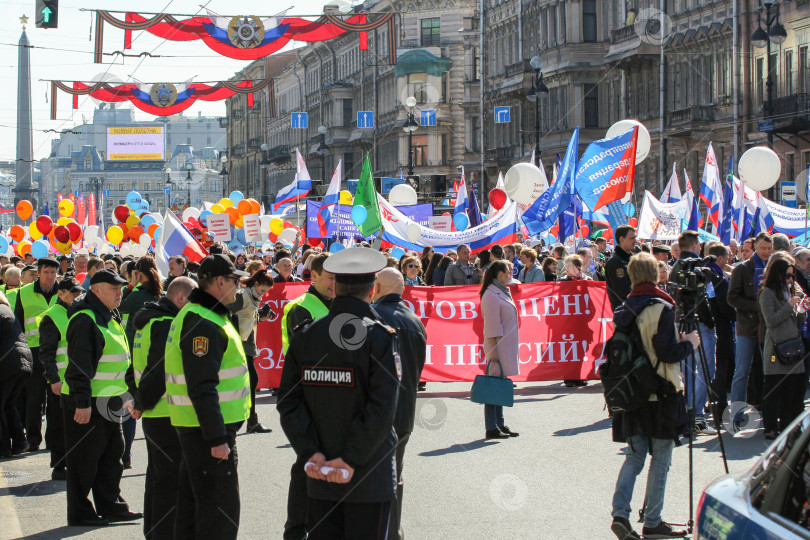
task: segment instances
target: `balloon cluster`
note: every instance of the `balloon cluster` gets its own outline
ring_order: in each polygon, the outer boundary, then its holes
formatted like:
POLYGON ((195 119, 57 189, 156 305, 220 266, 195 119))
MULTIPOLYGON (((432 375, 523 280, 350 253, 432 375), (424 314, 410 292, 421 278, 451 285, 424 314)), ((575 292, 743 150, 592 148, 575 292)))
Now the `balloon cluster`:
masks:
POLYGON ((60 218, 55 222, 47 215, 39 216, 34 219, 34 209, 32 203, 27 200, 20 200, 15 207, 18 216, 24 221, 32 219, 31 223, 25 227, 21 225, 13 225, 9 230, 10 244, 7 237, 0 237, 0 253, 8 254, 11 247, 11 252, 24 257, 29 253, 36 258, 46 257, 50 252, 66 254, 70 253, 75 245, 83 239, 84 234, 82 228, 72 216, 75 210, 73 201, 64 198, 58 205, 60 218))

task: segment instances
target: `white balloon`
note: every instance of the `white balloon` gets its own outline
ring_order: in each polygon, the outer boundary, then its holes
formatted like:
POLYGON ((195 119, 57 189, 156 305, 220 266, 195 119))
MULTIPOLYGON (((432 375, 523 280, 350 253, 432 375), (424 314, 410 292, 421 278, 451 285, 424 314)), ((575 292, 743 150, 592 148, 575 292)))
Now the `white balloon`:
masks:
POLYGON ((95 225, 90 225, 85 228, 84 233, 84 238, 86 242, 93 242, 97 237, 98 239, 99 226, 95 225))
POLYGON ((182 218, 183 222, 188 222, 189 218, 193 218, 198 219, 200 214, 200 210, 195 207, 189 207, 184 210, 182 214, 182 218))
POLYGON ((408 184, 403 183, 397 185, 392 188, 389 194, 389 201, 392 205, 397 206, 413 205, 417 204, 417 194, 413 187, 408 184))
POLYGON ((119 251, 120 257, 124 257, 131 254, 131 248, 127 245, 125 244, 120 247, 119 251))
POLYGON ((266 227, 262 226, 261 229, 261 238, 269 238, 270 232, 271 232, 269 228, 270 227, 266 227))
POLYGON ((270 222, 272 220, 274 216, 268 215, 264 215, 259 217, 261 226, 263 229, 267 228, 269 232, 270 222))
POLYGON ((273 250, 273 244, 269 242, 267 242, 263 244, 261 248, 262 252, 267 252, 273 250))
POLYGON ((152 238, 147 234, 142 234, 140 238, 139 239, 139 245, 145 248, 145 249, 151 246, 152 238))
POLYGON ((113 254, 114 252, 113 248, 110 246, 105 244, 99 248, 99 253, 100 255, 113 254))
POLYGON ((79 248, 81 249, 77 250, 77 255, 89 255, 89 251, 85 248, 79 248))
POLYGON ((548 181, 545 172, 533 164, 527 163, 518 163, 510 168, 504 177, 504 189, 511 199, 521 204, 531 204, 548 189, 548 181))
POLYGON ((93 241, 96 246, 100 248, 105 246, 107 245, 107 241, 100 237, 98 237, 93 241))
POLYGON ((282 242, 287 242, 291 244, 294 244, 297 232, 296 230, 291 228, 287 228, 282 231, 278 236, 278 240, 282 242))
POLYGON ((651 140, 649 132, 643 124, 634 120, 621 120, 612 125, 607 132, 605 138, 611 138, 623 134, 639 125, 636 150, 636 165, 640 164, 648 157, 651 146, 651 140))
POLYGON ((157 222, 162 224, 164 220, 164 218, 162 214, 158 213, 152 213, 151 215, 154 217, 157 222))
POLYGON ((739 176, 746 186, 757 191, 765 190, 771 188, 778 180, 781 174, 781 163, 777 154, 770 148, 763 146, 754 147, 746 151, 739 160, 738 167, 739 176))
POLYGON ((406 235, 409 240, 414 243, 418 242, 420 240, 422 233, 422 229, 420 225, 416 223, 410 223, 406 228, 406 235))

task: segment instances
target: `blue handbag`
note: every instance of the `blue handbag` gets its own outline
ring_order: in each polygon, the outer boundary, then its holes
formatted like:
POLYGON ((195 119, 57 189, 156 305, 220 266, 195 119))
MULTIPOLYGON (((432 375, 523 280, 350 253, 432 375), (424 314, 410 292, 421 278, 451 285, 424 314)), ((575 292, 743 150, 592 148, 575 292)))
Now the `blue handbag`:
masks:
MULTIPOLYGON (((470 397, 471 401, 475 403, 512 407, 514 403, 514 388, 511 380, 502 376, 491 376, 484 374, 476 376, 472 386, 470 397)), ((489 371, 489 361, 487 364, 486 373, 489 371)))

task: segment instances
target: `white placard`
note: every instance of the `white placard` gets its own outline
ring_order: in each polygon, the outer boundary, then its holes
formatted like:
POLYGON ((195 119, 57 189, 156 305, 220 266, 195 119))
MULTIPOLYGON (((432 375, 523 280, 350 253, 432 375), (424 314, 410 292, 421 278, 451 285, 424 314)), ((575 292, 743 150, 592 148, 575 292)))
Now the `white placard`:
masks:
POLYGON ((258 214, 252 214, 248 215, 244 215, 243 218, 245 237, 248 242, 259 242, 262 240, 261 236, 261 221, 258 214))
POLYGON ((232 239, 229 219, 229 215, 226 213, 221 214, 215 214, 207 217, 208 227, 208 232, 213 235, 216 241, 223 241, 227 242, 232 239))
POLYGON ((451 232, 451 228, 452 218, 449 216, 434 216, 429 218, 429 227, 437 231, 447 232, 451 232))

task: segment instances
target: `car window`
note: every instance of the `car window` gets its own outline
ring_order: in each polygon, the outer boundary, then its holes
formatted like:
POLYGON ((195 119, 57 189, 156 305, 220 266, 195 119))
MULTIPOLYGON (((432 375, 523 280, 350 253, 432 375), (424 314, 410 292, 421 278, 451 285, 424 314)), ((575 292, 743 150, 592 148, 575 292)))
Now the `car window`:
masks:
MULTIPOLYGON (((783 507, 780 512, 783 517, 810 530, 810 449, 805 441, 805 447, 802 451, 798 460, 788 473, 788 485, 783 507)), ((805 418, 799 426, 790 435, 794 442, 798 440, 798 435, 810 425, 810 416, 805 418)))
POLYGON ((788 435, 780 439, 777 445, 769 450, 759 463, 749 482, 749 492, 751 505, 756 508, 760 508, 775 477, 780 467, 791 451, 794 443, 810 426, 810 415, 806 415, 801 422, 794 427, 788 435))

